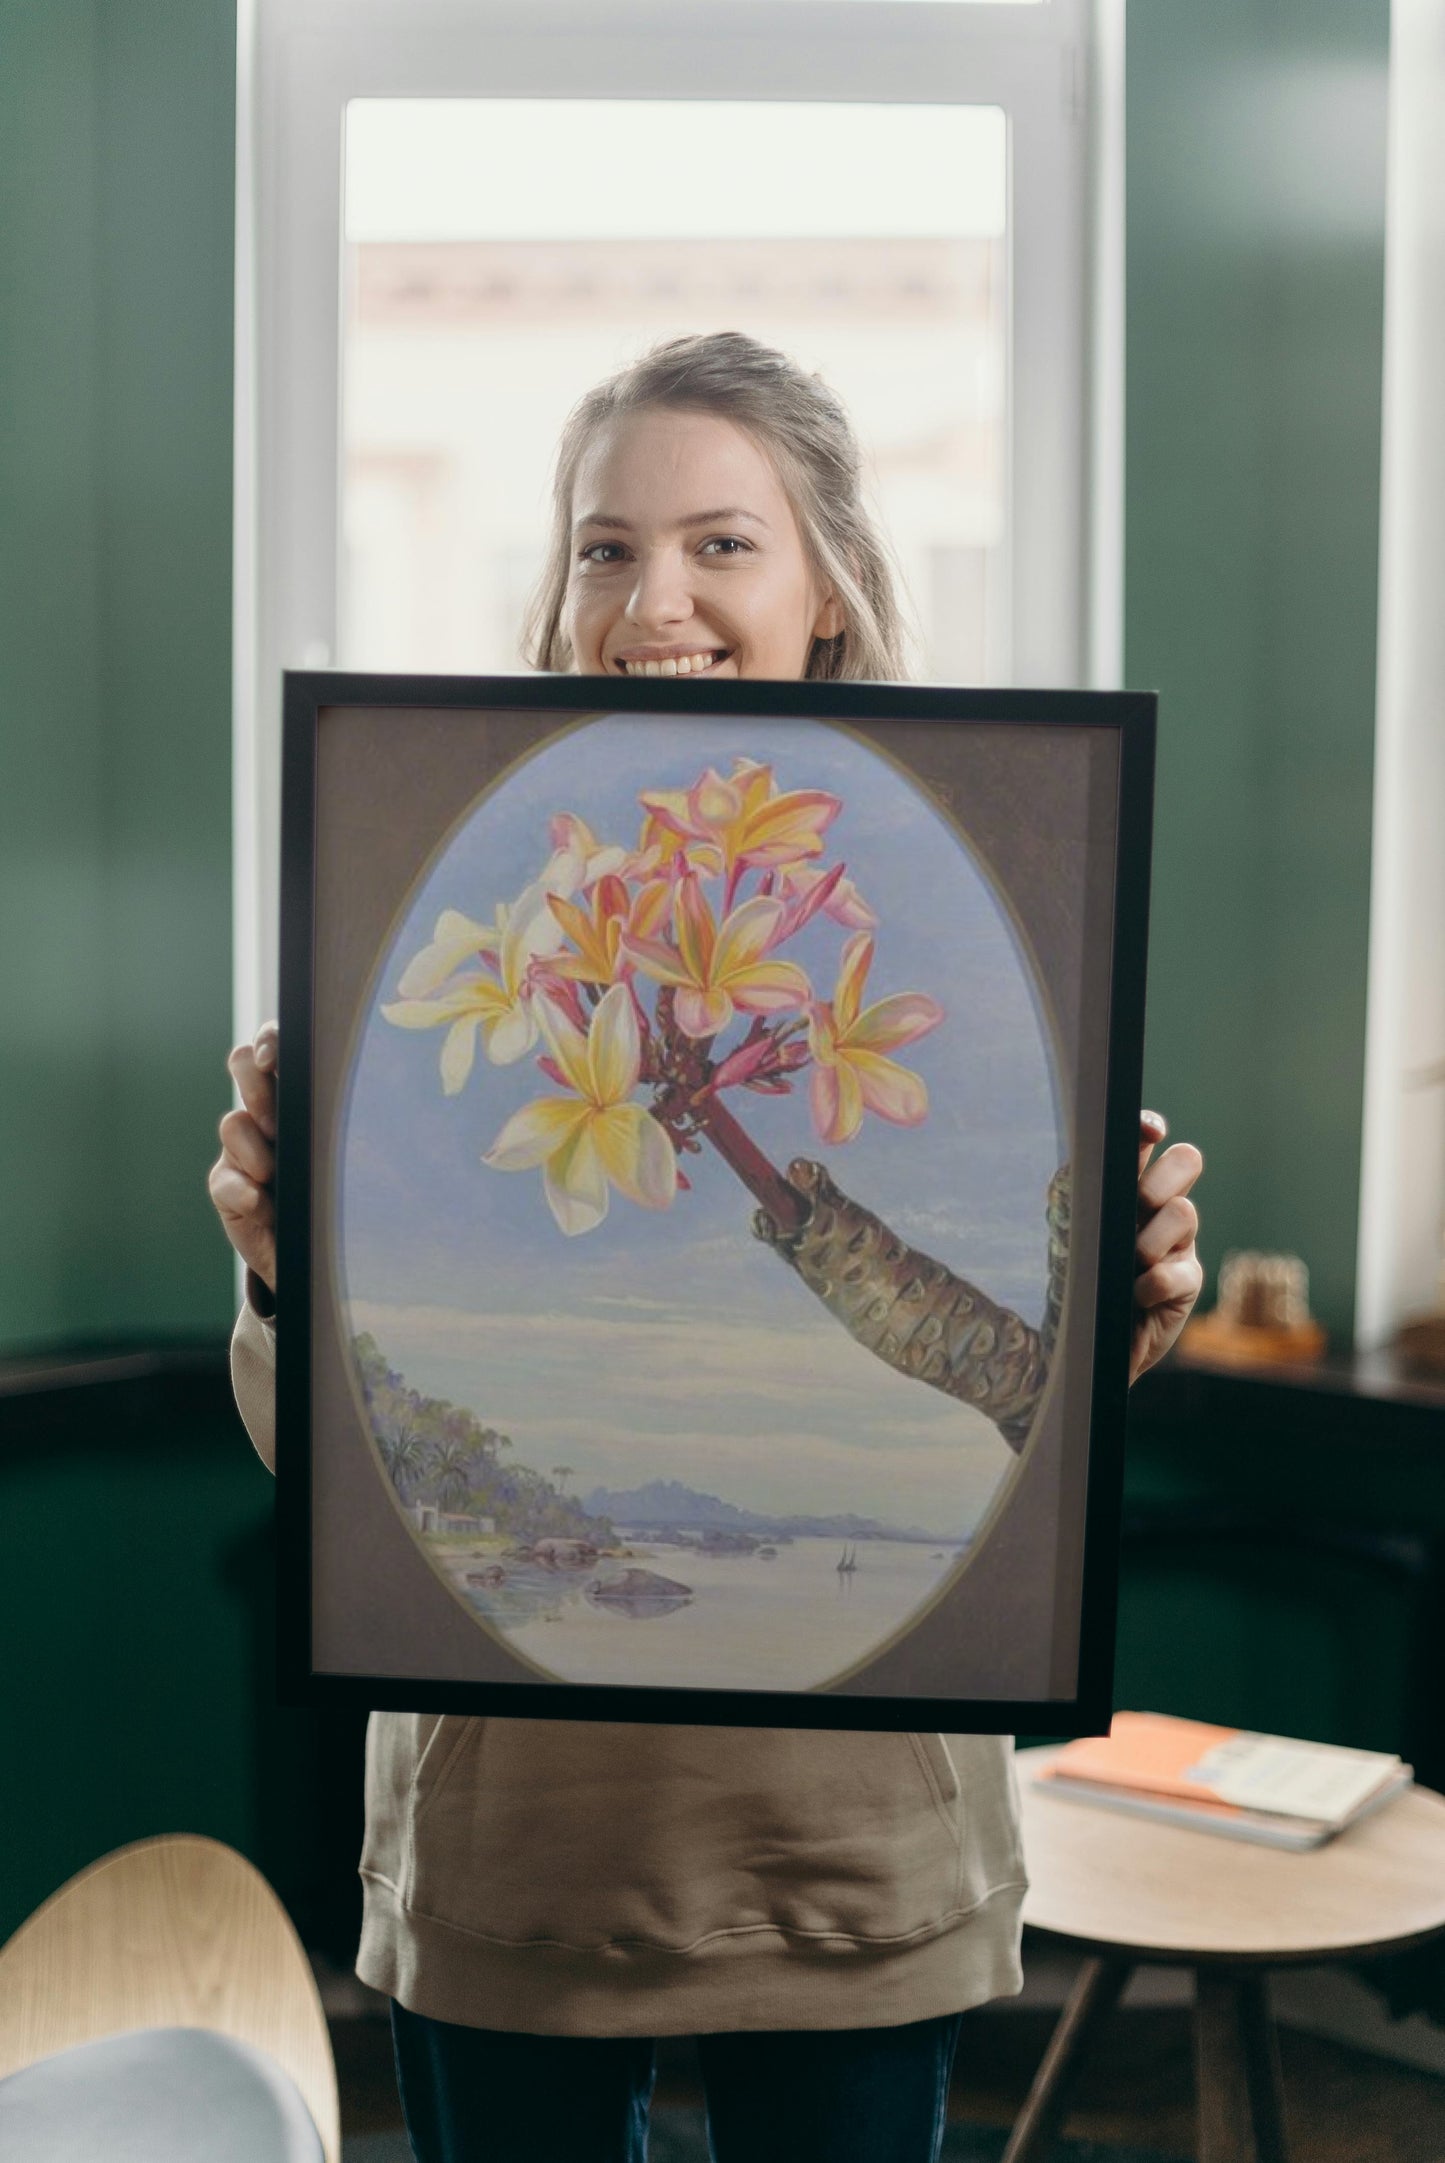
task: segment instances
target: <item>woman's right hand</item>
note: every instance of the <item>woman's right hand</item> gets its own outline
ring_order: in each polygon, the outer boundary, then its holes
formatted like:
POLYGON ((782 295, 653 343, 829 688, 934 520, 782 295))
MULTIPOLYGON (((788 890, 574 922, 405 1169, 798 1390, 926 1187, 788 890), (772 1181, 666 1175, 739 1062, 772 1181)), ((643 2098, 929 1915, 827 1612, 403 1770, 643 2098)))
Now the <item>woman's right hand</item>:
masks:
POLYGON ((258 1031, 252 1043, 235 1046, 226 1063, 241 1098, 242 1108, 229 1110, 218 1123, 222 1152, 208 1175, 209 1193, 230 1243, 248 1267, 274 1296, 276 1280, 276 1257, 274 1192, 278 1024, 267 1021, 258 1031))

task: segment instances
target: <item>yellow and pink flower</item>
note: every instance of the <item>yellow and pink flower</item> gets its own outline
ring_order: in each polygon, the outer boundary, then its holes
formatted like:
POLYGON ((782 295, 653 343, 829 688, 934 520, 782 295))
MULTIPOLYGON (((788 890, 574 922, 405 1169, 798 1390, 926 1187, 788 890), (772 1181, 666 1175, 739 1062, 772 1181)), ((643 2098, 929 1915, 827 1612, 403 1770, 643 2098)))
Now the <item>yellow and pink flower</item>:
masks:
POLYGON ((415 956, 400 978, 401 1000, 382 1006, 383 1018, 402 1028, 446 1027, 439 1063, 445 1095, 456 1095, 472 1072, 479 1030, 488 1059, 497 1066, 516 1063, 536 1044, 538 1032, 531 975, 536 961, 554 955, 565 935, 549 905, 553 897, 542 880, 526 889, 514 905, 498 907, 495 925, 481 926, 456 911, 443 911, 430 944, 415 956), (472 958, 481 964, 474 974, 456 974, 472 958))
POLYGON ((647 791, 640 796, 645 815, 640 851, 656 850, 664 862, 682 853, 692 869, 707 874, 725 874, 731 881, 747 869, 772 870, 821 855, 824 833, 842 808, 841 799, 822 790, 777 792, 771 766, 740 758, 727 779, 710 767, 688 791, 647 791))
POLYGON ((548 891, 568 895, 622 869, 629 854, 622 846, 602 843, 587 823, 576 813, 555 814, 549 822, 548 831, 553 853, 543 873, 541 883, 548 891))
POLYGON ((820 912, 831 920, 850 929, 876 929, 879 919, 841 863, 826 871, 812 864, 800 864, 784 868, 778 876, 776 891, 788 907, 786 937, 799 930, 820 912))
POLYGON ((814 1063, 810 1081, 811 1110, 821 1138, 828 1143, 842 1143, 855 1138, 867 1110, 898 1126, 917 1126, 927 1117, 928 1095, 924 1079, 886 1055, 922 1037, 942 1022, 944 1009, 924 993, 903 993, 864 1007, 863 994, 876 944, 869 934, 859 931, 845 945, 834 1000, 812 1006, 809 1017, 809 1045, 814 1063))
POLYGON ((586 984, 609 985, 624 978, 635 965, 626 953, 624 939, 655 936, 664 926, 672 901, 672 885, 666 880, 652 880, 632 895, 622 878, 612 873, 599 878, 583 905, 554 894, 548 897, 551 910, 573 948, 558 954, 548 964, 553 975, 586 984))
POLYGON ((570 1094, 534 1100, 508 1119, 483 1161, 503 1171, 543 1168, 546 1199, 562 1232, 574 1236, 597 1227, 607 1215, 610 1186, 645 1208, 660 1210, 672 1205, 678 1185, 676 1154, 666 1131, 642 1105, 629 1101, 641 1075, 641 1044, 636 1010, 629 987, 619 983, 603 994, 585 1034, 543 1000, 537 1003, 537 1016, 554 1064, 570 1094))
POLYGON ((767 958, 785 923, 785 904, 773 897, 755 897, 717 922, 697 875, 688 873, 678 883, 674 913, 676 947, 652 936, 627 936, 623 946, 640 972, 674 991, 674 1012, 679 1028, 692 1039, 712 1038, 728 1026, 736 1013, 775 1014, 806 1007, 812 996, 808 975, 795 963, 767 958))

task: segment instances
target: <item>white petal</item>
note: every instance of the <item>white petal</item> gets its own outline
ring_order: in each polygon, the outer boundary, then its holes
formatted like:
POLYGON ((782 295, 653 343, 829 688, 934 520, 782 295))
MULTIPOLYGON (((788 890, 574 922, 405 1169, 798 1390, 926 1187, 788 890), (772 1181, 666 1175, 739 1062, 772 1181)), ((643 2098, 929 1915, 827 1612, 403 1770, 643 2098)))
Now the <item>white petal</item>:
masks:
POLYGON ((444 1092, 448 1097, 459 1093, 471 1073, 475 1055, 475 1042, 480 1016, 473 1012, 457 1020, 448 1031, 441 1049, 440 1068, 444 1092))
POLYGON ((532 1101, 509 1118, 482 1160, 494 1169, 510 1171, 534 1169, 565 1148, 589 1115, 588 1107, 576 1099, 550 1097, 532 1101))
POLYGON ((547 1201, 561 1230, 571 1237, 595 1228, 607 1216, 609 1187, 592 1139, 589 1122, 580 1127, 571 1141, 553 1155, 547 1164, 544 1180, 547 1201))
POLYGON ((628 1199, 648 1209, 665 1209, 673 1203, 677 1190, 677 1157, 672 1142, 658 1121, 641 1106, 620 1104, 592 1119, 591 1131, 600 1161, 608 1177, 628 1199))
POLYGON ((559 951, 565 940, 565 931, 548 905, 549 893, 568 900, 576 890, 580 866, 576 858, 564 851, 554 856, 548 874, 525 889, 508 913, 500 948, 500 960, 503 984, 514 997, 520 990, 529 962, 540 957, 547 957, 559 951), (552 875, 553 867, 559 867, 555 879, 552 875))
POLYGON ((433 941, 413 958, 399 980, 398 989, 404 999, 419 998, 434 990, 465 961, 479 953, 496 953, 499 941, 496 925, 481 925, 454 910, 444 910, 437 921, 433 941))
POLYGON ((537 1040, 537 1024, 529 1008, 520 1002, 488 1029, 486 1040, 486 1051, 489 1062, 499 1065, 513 1064, 525 1056, 537 1040))
POLYGON ((404 1001, 384 1003, 379 1010, 384 1018, 395 1026, 416 1029, 434 1027, 469 1013, 482 1013, 486 1002, 474 996, 475 985, 468 982, 437 999, 404 1001))
POLYGON ((587 1045, 588 1069, 592 1086, 589 1093, 596 1105, 605 1106, 624 1102, 638 1082, 640 1066, 640 1038, 632 992, 626 984, 616 984, 604 995, 593 1015, 587 1045))

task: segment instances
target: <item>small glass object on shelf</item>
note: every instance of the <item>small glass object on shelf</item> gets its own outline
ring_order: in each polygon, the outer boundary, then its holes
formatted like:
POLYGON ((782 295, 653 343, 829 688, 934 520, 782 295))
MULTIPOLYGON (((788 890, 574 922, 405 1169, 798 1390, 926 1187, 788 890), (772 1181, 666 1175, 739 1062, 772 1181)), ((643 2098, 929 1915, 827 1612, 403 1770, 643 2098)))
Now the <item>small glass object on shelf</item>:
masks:
POLYGON ((1307 1265, 1297 1256, 1234 1249, 1225 1255, 1219 1267, 1216 1307, 1210 1313, 1191 1321, 1180 1336, 1179 1355, 1185 1361, 1232 1365, 1310 1363, 1319 1359, 1327 1347, 1327 1332, 1309 1313, 1307 1265))

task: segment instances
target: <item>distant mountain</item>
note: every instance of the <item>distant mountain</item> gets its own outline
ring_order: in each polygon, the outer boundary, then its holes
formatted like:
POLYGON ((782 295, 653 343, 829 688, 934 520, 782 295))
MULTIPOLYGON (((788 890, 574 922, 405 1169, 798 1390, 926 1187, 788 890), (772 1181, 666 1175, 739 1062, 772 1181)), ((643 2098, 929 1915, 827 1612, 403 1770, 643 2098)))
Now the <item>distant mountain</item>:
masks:
POLYGON ((850 1513, 828 1516, 766 1515, 744 1509, 675 1480, 655 1480, 631 1490, 593 1489, 582 1502, 586 1512, 624 1527, 700 1533, 718 1530, 772 1537, 826 1537, 858 1541, 879 1538, 951 1545, 961 1544, 960 1534, 925 1530, 916 1526, 898 1527, 850 1513))

